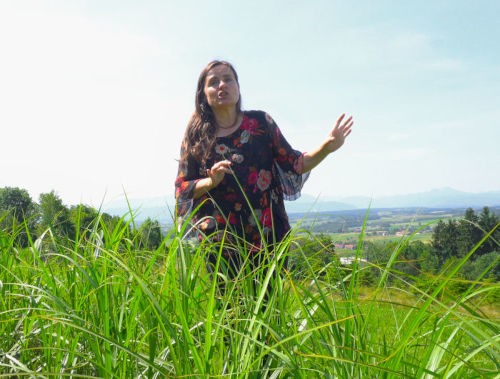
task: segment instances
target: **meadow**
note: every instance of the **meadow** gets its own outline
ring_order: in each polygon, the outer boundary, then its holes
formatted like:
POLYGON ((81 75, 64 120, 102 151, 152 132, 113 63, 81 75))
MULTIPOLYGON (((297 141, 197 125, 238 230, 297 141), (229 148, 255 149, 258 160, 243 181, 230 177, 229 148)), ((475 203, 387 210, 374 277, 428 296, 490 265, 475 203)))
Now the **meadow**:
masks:
MULTIPOLYGON (((27 231, 22 225, 0 233, 0 377, 145 378, 316 378, 497 378, 500 364, 498 308, 488 300, 499 293, 499 284, 481 280, 488 274, 487 269, 474 281, 468 281, 466 290, 458 297, 447 291, 448 285, 458 280, 456 273, 493 231, 452 267, 427 279, 424 285, 393 268, 401 250, 416 234, 401 238, 386 263, 373 265, 381 274, 375 286, 368 290, 360 285, 360 275, 368 266, 339 267, 334 261, 318 267, 303 250, 299 239, 316 237, 297 223, 291 234, 271 251, 265 247, 266 263, 254 268, 245 244, 238 246, 244 267, 232 281, 224 273, 223 246, 205 240, 200 243, 187 239, 188 223, 171 228, 158 248, 148 250, 135 232, 134 217, 124 217, 112 228, 98 216, 72 240, 59 235, 50 227, 27 247, 17 245, 18 235, 27 231), (282 266, 287 255, 300 262, 301 275, 282 266), (217 276, 207 272, 206 263, 208 255, 215 256, 217 276), (405 287, 391 287, 388 278, 397 278, 405 287)), ((353 254, 361 258, 364 252, 359 248, 353 254)), ((363 246, 363 230, 358 245, 363 246)))

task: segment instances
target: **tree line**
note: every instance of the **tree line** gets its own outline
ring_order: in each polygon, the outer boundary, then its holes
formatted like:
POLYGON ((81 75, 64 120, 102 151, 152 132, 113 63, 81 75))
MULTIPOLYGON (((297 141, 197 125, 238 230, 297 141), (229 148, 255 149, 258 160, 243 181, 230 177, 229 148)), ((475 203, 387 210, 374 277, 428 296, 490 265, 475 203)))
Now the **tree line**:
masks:
MULTIPOLYGON (((441 277, 461 262, 465 257, 471 253, 470 258, 465 261, 456 276, 454 281, 450 282, 448 289, 456 294, 463 292, 473 282, 500 282, 500 266, 499 262, 500 250, 500 219, 485 206, 478 215, 471 207, 467 209, 463 217, 458 219, 439 220, 434 227, 431 242, 427 243, 416 241, 406 243, 400 248, 400 252, 392 269, 396 272, 404 273, 408 281, 412 283, 418 283, 429 288, 431 282, 437 283, 436 279, 441 277), (495 231, 487 237, 491 230, 495 231)), ((367 243, 365 247, 365 253, 369 260, 382 265, 389 261, 391 254, 398 246, 398 241, 389 244, 375 243, 367 243)), ((367 270, 366 274, 368 281, 374 280, 379 273, 375 270, 367 270)), ((392 279, 397 280, 395 275, 392 279)))
MULTIPOLYGON (((463 217, 458 219, 439 220, 434 228, 431 243, 410 240, 400 247, 398 242, 385 243, 381 242, 363 242, 362 256, 371 263, 383 267, 390 259, 395 249, 399 249, 400 253, 392 269, 407 275, 408 280, 437 275, 452 266, 474 249, 476 250, 460 269, 459 276, 465 280, 474 281, 479 279, 489 281, 500 281, 500 267, 498 263, 500 252, 500 235, 499 218, 485 206, 478 215, 471 207, 467 209, 463 217), (498 227, 487 239, 483 239, 494 227, 498 227)), ((81 204, 67 207, 55 191, 40 194, 38 202, 34 202, 26 190, 15 187, 0 188, 0 231, 14 232, 16 245, 20 247, 25 247, 48 231, 61 238, 74 241, 87 233, 99 222, 110 230, 127 223, 124 217, 113 216, 87 205, 81 204)), ((313 238, 302 238, 300 244, 300 254, 291 252, 290 266, 298 276, 306 275, 306 269, 301 263, 303 255, 308 256, 313 269, 327 273, 328 267, 335 268, 338 277, 339 268, 344 273, 334 249, 334 242, 328 234, 322 234, 313 238)), ((137 228, 132 222, 127 228, 128 238, 134 241, 138 247, 146 249, 156 249, 162 244, 164 237, 160 223, 155 220, 148 219, 137 228)), ((381 271, 372 267, 362 271, 361 281, 368 285, 374 284, 381 271)))
MULTIPOLYGON (((391 274, 387 279, 389 284, 402 288, 409 287, 429 290, 436 286, 444 275, 459 264, 463 258, 472 252, 470 256, 461 266, 460 270, 446 288, 453 294, 459 294, 466 290, 472 283, 479 281, 484 283, 500 281, 500 266, 499 262, 500 250, 500 219, 485 206, 478 215, 471 207, 467 209, 463 217, 438 221, 433 227, 431 242, 427 243, 403 238, 399 241, 388 242, 380 241, 362 241, 360 257, 369 263, 361 263, 362 269, 359 274, 361 284, 371 286, 376 284, 388 262, 397 254, 391 267, 391 274), (487 239, 488 232, 495 230, 487 239)), ((342 265, 334 248, 335 242, 330 235, 322 233, 314 236, 310 234, 301 240, 299 249, 291 254, 290 265, 294 275, 303 278, 307 276, 307 271, 311 269, 332 280, 339 280, 351 272, 351 267, 342 265), (309 256, 309 267, 302 267, 303 256, 309 256)), ((492 301, 500 301, 500 295, 497 290, 492 301)), ((357 253, 353 250, 352 255, 357 253)))
MULTIPOLYGON (((100 211, 88 205, 82 204, 66 206, 55 191, 39 194, 38 203, 34 201, 26 190, 16 187, 2 187, 0 191, 0 229, 15 235, 15 244, 20 247, 27 247, 40 236, 49 231, 60 238, 64 238, 72 242, 87 233, 99 222, 110 230, 126 223, 123 217, 115 216, 100 211)), ((157 249, 163 241, 163 235, 159 221, 148 219, 137 228, 132 222, 128 229, 131 238, 139 242, 138 246, 147 249, 157 249)))

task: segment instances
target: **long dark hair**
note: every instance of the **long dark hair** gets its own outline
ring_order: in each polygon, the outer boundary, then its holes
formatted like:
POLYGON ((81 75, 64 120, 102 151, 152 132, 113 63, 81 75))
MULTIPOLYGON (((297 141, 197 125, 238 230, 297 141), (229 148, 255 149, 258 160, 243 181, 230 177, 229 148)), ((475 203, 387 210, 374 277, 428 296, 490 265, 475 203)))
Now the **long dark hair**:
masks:
MULTIPOLYGON (((204 91, 205 83, 208 72, 217 65, 224 65, 230 68, 239 86, 238 77, 234 68, 228 61, 213 60, 203 69, 198 79, 195 101, 195 110, 187 126, 183 142, 184 150, 184 155, 180 157, 182 161, 190 156, 199 162, 204 166, 215 146, 216 138, 216 130, 215 117, 213 112, 207 101, 204 91)), ((241 113, 241 96, 240 94, 236 107, 237 113, 241 113)))

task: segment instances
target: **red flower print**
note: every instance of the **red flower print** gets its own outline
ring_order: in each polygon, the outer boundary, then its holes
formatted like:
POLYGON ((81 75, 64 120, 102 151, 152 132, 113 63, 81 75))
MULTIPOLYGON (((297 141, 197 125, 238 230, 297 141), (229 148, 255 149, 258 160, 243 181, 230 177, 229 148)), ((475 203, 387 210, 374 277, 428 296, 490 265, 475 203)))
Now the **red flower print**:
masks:
POLYGON ((252 118, 248 119, 249 118, 245 117, 241 127, 242 130, 244 130, 248 131, 250 135, 253 135, 258 125, 258 123, 256 119, 252 118))
POLYGON ((257 129, 258 124, 257 120, 256 120, 252 118, 252 119, 249 120, 248 125, 248 130, 252 136, 255 132, 256 127, 257 129))
POLYGON ((267 194, 268 193, 264 192, 261 197, 259 201, 262 208, 264 208, 268 207, 269 203, 268 201, 267 194))
POLYGON ((216 218, 217 223, 224 225, 226 224, 226 222, 223 216, 219 214, 218 215, 217 213, 216 218))
POLYGON ((217 154, 221 154, 222 155, 226 154, 229 150, 228 146, 227 146, 224 144, 217 144, 216 146, 216 150, 217 154))
POLYGON ((239 164, 242 163, 244 159, 243 155, 239 154, 234 154, 231 156, 231 160, 234 162, 239 164))
POLYGON ((271 228, 272 226, 272 222, 271 209, 269 208, 265 208, 262 213, 261 220, 261 222, 262 226, 271 228))
POLYGON ((237 220, 235 215, 232 211, 229 215, 228 220, 230 224, 235 225, 237 222, 237 220))
POLYGON ((270 171, 265 170, 261 169, 258 176, 257 184, 258 188, 262 191, 265 191, 269 186, 271 182, 272 176, 270 171))
POLYGON ((225 199, 230 202, 234 202, 235 201, 237 196, 236 194, 231 192, 232 193, 228 193, 225 195, 225 199))
POLYGON ((248 178, 248 183, 249 185, 253 185, 258 182, 257 181, 259 176, 257 172, 258 171, 255 171, 251 172, 248 178))
POLYGON ((279 146, 280 144, 280 136, 279 138, 280 132, 278 128, 276 128, 275 133, 273 136, 273 139, 274 145, 279 146))

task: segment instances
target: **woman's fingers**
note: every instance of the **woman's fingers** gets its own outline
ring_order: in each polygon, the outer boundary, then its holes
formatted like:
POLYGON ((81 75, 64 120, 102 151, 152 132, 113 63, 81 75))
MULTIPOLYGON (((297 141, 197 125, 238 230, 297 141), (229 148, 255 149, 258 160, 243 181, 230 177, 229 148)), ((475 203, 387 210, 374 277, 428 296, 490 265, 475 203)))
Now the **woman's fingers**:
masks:
POLYGON ((344 129, 351 126, 353 124, 352 117, 351 115, 349 118, 347 118, 341 127, 344 129))
POLYGON ((344 112, 338 119, 332 132, 332 135, 336 135, 339 131, 344 132, 346 128, 350 128, 351 127, 353 123, 352 119, 352 115, 343 121, 345 116, 344 112))
POLYGON ((343 113, 338 119, 336 123, 336 126, 340 125, 340 124, 345 116, 345 113, 343 113))
POLYGON ((346 137, 349 133, 350 135, 351 128, 353 124, 352 116, 350 116, 341 124, 336 125, 332 134, 337 137, 342 137, 340 136, 346 137))
POLYGON ((228 168, 224 167, 220 167, 216 169, 212 169, 212 173, 214 174, 221 173, 226 173, 230 174, 231 172, 232 171, 228 168))
POLYGON ((229 169, 230 165, 231 167, 231 162, 227 160, 223 160, 225 161, 220 161, 214 164, 214 165, 212 168, 212 170, 218 170, 222 168, 223 169, 229 169))
POLYGON ((341 123, 343 119, 345 116, 345 114, 342 114, 337 120, 333 129, 331 133, 331 135, 334 135, 341 126, 341 123))
POLYGON ((230 170, 231 162, 227 160, 223 160, 225 161, 220 161, 214 164, 211 169, 208 170, 209 175, 212 176, 222 173, 231 173, 231 168, 230 170))
POLYGON ((351 131, 351 128, 353 124, 353 121, 349 122, 343 129, 343 132, 346 137, 351 131))

